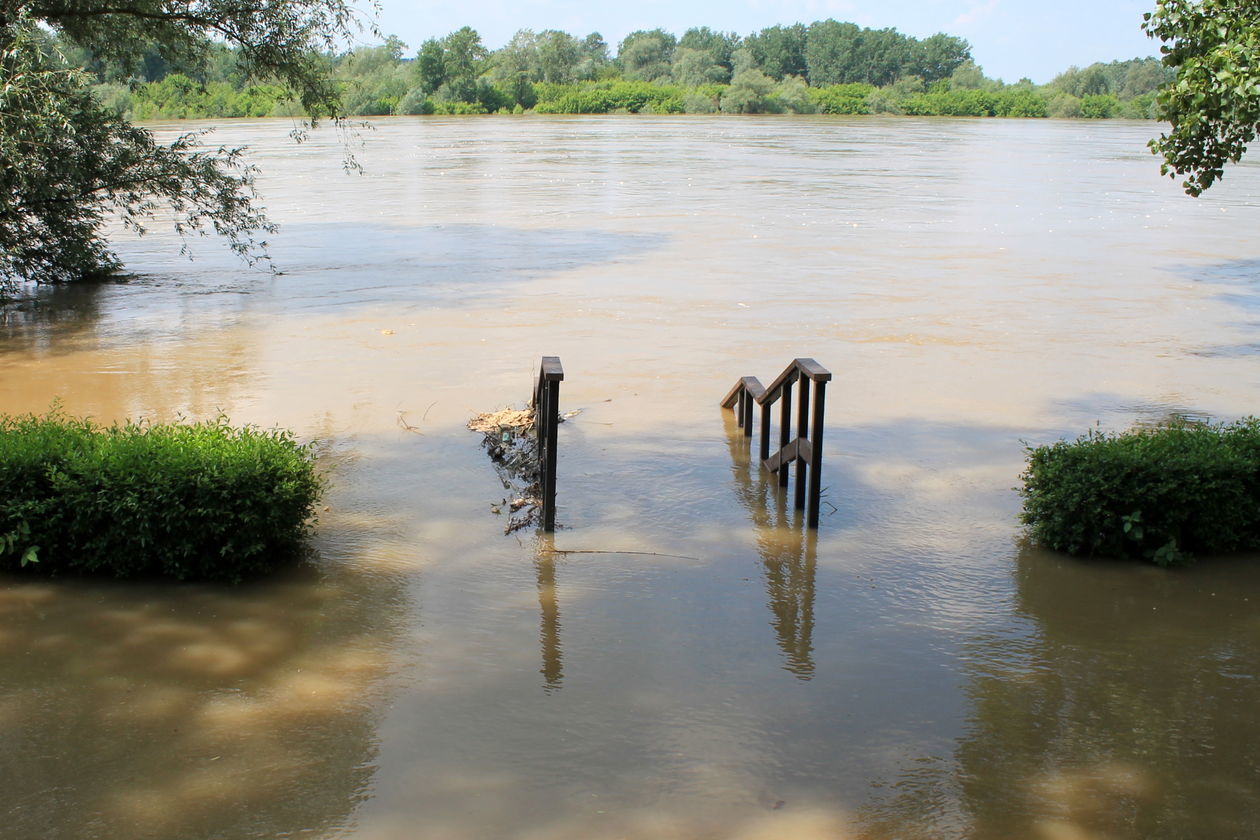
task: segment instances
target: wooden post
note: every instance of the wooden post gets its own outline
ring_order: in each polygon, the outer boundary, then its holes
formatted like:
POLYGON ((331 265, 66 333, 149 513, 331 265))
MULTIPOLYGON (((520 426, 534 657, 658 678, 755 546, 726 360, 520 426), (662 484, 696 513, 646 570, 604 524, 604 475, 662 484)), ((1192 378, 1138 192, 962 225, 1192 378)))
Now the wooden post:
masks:
MULTIPOLYGON (((792 380, 783 382, 780 400, 780 450, 787 446, 791 439, 791 422, 792 380)), ((779 486, 786 488, 788 484, 788 469, 786 464, 780 464, 778 479, 779 486)))
POLYGON ((555 509, 558 419, 559 415, 559 383, 565 378, 559 357, 543 356, 540 374, 539 391, 541 399, 536 400, 538 439, 541 478, 543 531, 550 532, 555 531, 555 509))
POLYGON ((770 444, 771 414, 770 416, 771 406, 763 403, 760 413, 759 461, 760 463, 764 463, 770 456, 769 450, 770 444))
POLYGON ((811 432, 811 461, 809 471, 809 495, 808 528, 817 529, 819 525, 821 485, 821 467, 823 447, 825 396, 826 381, 820 379, 815 382, 815 394, 813 422, 811 432))
MULTIPOLYGON (((797 427, 797 439, 808 440, 809 432, 810 380, 803 376, 798 379, 799 385, 797 427)), ((806 506, 806 477, 807 463, 797 454, 795 470, 795 509, 804 510, 806 506)))

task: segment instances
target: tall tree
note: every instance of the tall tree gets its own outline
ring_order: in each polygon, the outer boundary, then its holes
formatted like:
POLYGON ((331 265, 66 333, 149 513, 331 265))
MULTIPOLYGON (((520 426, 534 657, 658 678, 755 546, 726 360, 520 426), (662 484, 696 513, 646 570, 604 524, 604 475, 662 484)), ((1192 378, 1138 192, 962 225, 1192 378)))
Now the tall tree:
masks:
POLYGON ((568 83, 577 79, 577 67, 583 57, 581 43, 567 33, 556 30, 546 30, 538 35, 539 81, 554 83, 568 83))
POLYGON ((862 31, 856 24, 839 22, 830 19, 811 24, 807 30, 806 55, 809 83, 816 87, 866 80, 861 77, 856 61, 862 31))
POLYGON ((444 51, 440 41, 431 38, 423 42, 416 56, 414 65, 416 78, 420 87, 425 94, 433 94, 447 79, 445 63, 444 51))
POLYGON ((907 75, 918 75, 928 84, 941 79, 949 78, 958 67, 971 59, 970 46, 966 40, 941 33, 937 33, 918 42, 912 50, 911 64, 907 69, 907 75))
POLYGON ((680 46, 675 51, 672 66, 672 78, 675 83, 690 87, 707 84, 729 82, 731 78, 731 69, 714 62, 712 54, 707 51, 680 46))
POLYGON ((756 66, 769 76, 780 80, 788 76, 797 76, 804 77, 808 71, 806 56, 807 28, 802 24, 798 23, 790 26, 775 26, 766 28, 744 40, 744 46, 750 50, 755 60, 756 66))
POLYGON ((636 31, 629 34, 622 42, 619 48, 618 59, 622 65, 624 75, 629 79, 649 81, 669 78, 671 74, 673 55, 677 44, 676 37, 659 28, 649 31, 636 31))
POLYGON ((724 67, 729 71, 732 67, 732 57, 734 50, 738 48, 741 40, 735 32, 717 32, 705 26, 687 30, 678 43, 678 48, 694 49, 705 53, 710 57, 711 63, 724 67))
POLYGON ((103 109, 90 95, 88 74, 67 67, 59 55, 45 51, 42 33, 50 31, 105 60, 136 67, 135 43, 154 44, 163 60, 205 66, 213 38, 239 48, 239 60, 246 73, 278 79, 314 118, 341 116, 341 105, 325 54, 357 30, 354 8, 345 0, 287 0, 281 3, 233 0, 0 0, 0 284, 26 280, 50 282, 70 280, 113 270, 118 264, 101 231, 111 214, 140 232, 160 213, 170 216, 180 234, 215 231, 227 237, 232 248, 245 255, 256 254, 256 234, 272 229, 255 204, 253 170, 244 163, 240 150, 204 148, 202 133, 189 133, 166 145, 157 143, 152 134, 103 109))
POLYGON ((1149 35, 1162 41, 1163 64, 1176 70, 1176 79, 1163 87, 1157 97, 1159 117, 1171 123, 1171 131, 1150 143, 1153 152, 1162 156, 1161 174, 1185 178, 1182 185, 1187 193, 1197 197, 1223 176, 1225 163, 1237 163, 1260 130, 1260 4, 1252 0, 1160 0, 1154 12, 1146 15, 1143 26, 1149 35))
POLYGON ((481 41, 479 33, 470 27, 466 26, 447 35, 441 42, 443 50, 443 61, 447 82, 466 81, 472 82, 479 76, 484 62, 489 54, 481 41))
POLYGON ((583 78, 595 78, 599 72, 610 65, 609 48, 607 43, 599 32, 592 32, 584 38, 581 45, 583 58, 579 68, 579 75, 583 78))

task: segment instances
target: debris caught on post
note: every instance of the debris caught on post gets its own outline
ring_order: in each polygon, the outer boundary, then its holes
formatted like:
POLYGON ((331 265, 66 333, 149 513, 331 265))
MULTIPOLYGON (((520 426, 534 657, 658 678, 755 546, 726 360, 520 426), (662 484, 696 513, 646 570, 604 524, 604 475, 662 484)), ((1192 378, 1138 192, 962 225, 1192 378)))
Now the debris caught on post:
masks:
POLYGON ((526 527, 539 524, 541 516, 541 477, 535 428, 535 416, 532 409, 503 409, 499 411, 477 415, 468 422, 468 428, 483 435, 483 444, 508 495, 490 507, 494 514, 508 513, 505 535, 526 527))

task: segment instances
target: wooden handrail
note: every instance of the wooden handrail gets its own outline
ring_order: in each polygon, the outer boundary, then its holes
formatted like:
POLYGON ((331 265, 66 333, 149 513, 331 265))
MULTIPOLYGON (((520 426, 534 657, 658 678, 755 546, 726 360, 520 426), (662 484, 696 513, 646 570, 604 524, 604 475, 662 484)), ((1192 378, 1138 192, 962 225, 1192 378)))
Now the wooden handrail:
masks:
POLYGON ((543 356, 541 361, 540 380, 551 381, 563 381, 564 377, 563 368, 559 357, 555 356, 543 356))
POLYGON ((802 376, 807 378, 816 383, 824 383, 831 380, 832 374, 811 358, 797 358, 766 388, 761 396, 755 398, 758 404, 772 403, 779 398, 779 393, 785 384, 793 383, 802 376))
POLYGON ((748 439, 752 436, 753 404, 761 406, 759 460, 768 472, 777 473, 780 487, 788 486, 788 465, 796 463, 795 508, 805 510, 808 494, 808 526, 818 528, 821 487, 821 466, 826 384, 833 375, 812 358, 797 358, 767 387, 763 387, 757 378, 749 376, 742 377, 721 401, 722 408, 736 408, 738 424, 748 439), (774 454, 770 454, 771 406, 781 398, 779 446, 774 454), (796 437, 791 434, 793 390, 798 381, 802 386, 797 390, 796 437))
POLYGON ((724 398, 721 403, 722 408, 732 408, 739 398, 742 389, 755 396, 764 393, 765 389, 757 378, 752 376, 745 376, 740 379, 732 388, 724 398))

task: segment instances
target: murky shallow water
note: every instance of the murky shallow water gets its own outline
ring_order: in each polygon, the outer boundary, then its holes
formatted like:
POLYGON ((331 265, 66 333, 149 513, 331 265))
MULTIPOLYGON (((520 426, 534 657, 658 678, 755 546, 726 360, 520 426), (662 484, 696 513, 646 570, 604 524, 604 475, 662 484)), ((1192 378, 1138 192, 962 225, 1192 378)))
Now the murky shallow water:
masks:
POLYGON ((1184 572, 1077 562, 1027 548, 1016 525, 1022 444, 1183 412, 1233 418, 1256 410, 1260 167, 1247 163, 1198 202, 1159 178, 1144 145, 1154 126, 1020 121, 576 118, 382 120, 364 139, 365 177, 342 176, 332 133, 293 147, 282 121, 232 124, 221 139, 254 146, 269 207, 284 229, 272 246, 281 276, 247 271, 208 244, 187 264, 162 235, 119 245, 136 277, 128 284, 52 291, 0 323, 0 406, 40 412, 58 397, 69 411, 105 418, 227 415, 327 440, 332 483, 313 564, 243 588, 9 580, 0 585, 0 805, 6 838, 431 838, 1212 838, 1253 836, 1260 825, 1260 565, 1212 559, 1184 572), (830 367, 823 523, 816 539, 803 538, 716 403, 739 375, 771 377, 800 354, 830 367), (541 354, 564 358, 563 408, 583 411, 560 429, 560 523, 554 543, 502 535, 497 478, 463 423, 474 413, 524 401, 541 354))

